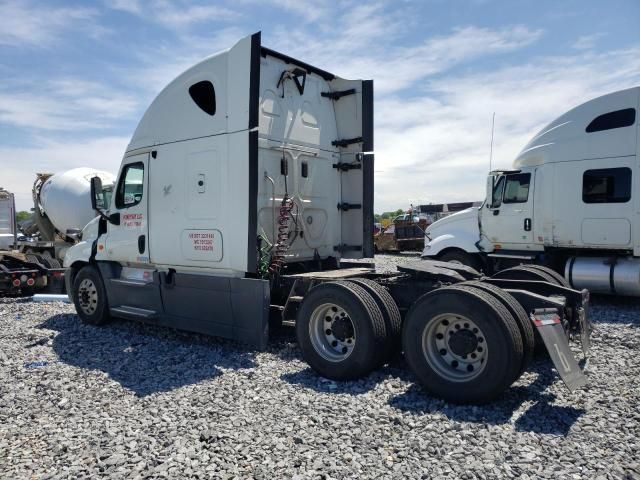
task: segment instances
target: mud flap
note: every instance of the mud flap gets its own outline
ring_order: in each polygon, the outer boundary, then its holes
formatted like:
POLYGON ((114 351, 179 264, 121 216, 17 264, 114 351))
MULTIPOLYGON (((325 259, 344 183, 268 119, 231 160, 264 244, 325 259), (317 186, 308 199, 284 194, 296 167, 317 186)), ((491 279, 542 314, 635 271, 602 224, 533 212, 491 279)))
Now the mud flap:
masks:
POLYGON ((58 293, 62 294, 66 293, 65 276, 66 269, 62 268, 47 269, 47 279, 48 277, 46 288, 44 289, 44 293, 58 293))
POLYGON ((586 385, 587 379, 577 362, 569 347, 568 340, 562 325, 560 318, 555 309, 543 309, 535 311, 531 318, 541 337, 557 371, 565 384, 572 392, 586 385))

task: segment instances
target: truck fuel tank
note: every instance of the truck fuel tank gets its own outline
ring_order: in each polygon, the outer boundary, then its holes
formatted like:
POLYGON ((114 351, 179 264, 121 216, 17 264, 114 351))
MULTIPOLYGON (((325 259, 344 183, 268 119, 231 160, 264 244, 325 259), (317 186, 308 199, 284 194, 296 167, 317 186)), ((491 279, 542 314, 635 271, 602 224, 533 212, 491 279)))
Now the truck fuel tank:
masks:
POLYGON ((575 289, 587 289, 592 292, 598 293, 631 296, 640 296, 640 259, 631 257, 571 257, 565 265, 565 277, 575 289))

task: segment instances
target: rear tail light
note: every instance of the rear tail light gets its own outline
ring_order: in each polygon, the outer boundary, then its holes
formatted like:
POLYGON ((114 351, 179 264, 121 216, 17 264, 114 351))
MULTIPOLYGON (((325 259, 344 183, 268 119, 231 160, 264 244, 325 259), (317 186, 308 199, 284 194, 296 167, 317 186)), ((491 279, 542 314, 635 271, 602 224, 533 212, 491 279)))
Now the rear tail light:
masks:
POLYGON ((19 287, 21 283, 19 279, 15 278, 17 279, 14 279, 12 283, 14 287, 19 287))
POLYGON ((33 278, 29 278, 26 283, 27 283, 28 286, 32 286, 36 283, 35 282, 33 278))

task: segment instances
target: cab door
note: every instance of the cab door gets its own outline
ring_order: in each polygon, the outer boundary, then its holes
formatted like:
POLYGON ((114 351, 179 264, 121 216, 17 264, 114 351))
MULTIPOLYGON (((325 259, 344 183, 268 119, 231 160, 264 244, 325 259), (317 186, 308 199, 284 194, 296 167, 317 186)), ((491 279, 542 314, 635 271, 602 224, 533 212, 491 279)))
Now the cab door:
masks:
POLYGON ((494 245, 498 249, 533 249, 534 181, 536 171, 506 174, 497 178, 492 191, 492 200, 485 203, 482 219, 482 232, 494 245))
POLYGON ((127 157, 122 165, 116 188, 109 213, 112 217, 115 213, 115 221, 109 222, 105 243, 107 259, 119 262, 123 264, 144 264, 149 262, 148 241, 148 161, 149 153, 127 157))

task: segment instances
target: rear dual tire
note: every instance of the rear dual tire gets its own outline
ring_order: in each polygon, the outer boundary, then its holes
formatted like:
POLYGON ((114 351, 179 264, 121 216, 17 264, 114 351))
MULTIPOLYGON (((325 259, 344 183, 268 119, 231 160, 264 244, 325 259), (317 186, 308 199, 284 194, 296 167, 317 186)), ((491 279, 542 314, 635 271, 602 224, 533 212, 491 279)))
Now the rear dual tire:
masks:
POLYGON ((494 400, 518 377, 523 365, 523 341, 517 323, 504 305, 488 292, 471 287, 454 287, 437 289, 422 296, 413 305, 407 314, 402 337, 405 357, 410 367, 428 393, 453 403, 480 404, 494 400))
POLYGON ((501 302, 503 306, 507 309, 517 325, 523 342, 523 358, 518 377, 524 372, 530 363, 533 357, 535 346, 535 338, 534 329, 531 321, 527 313, 519 302, 508 292, 494 285, 477 281, 472 281, 454 286, 468 286, 488 293, 501 302))
POLYGON ((538 281, 542 281, 567 288, 571 288, 568 281, 563 276, 551 269, 540 265, 527 264, 525 265, 521 265, 503 270, 493 275, 491 278, 513 280, 538 281))
POLYGON ((471 254, 461 250, 451 250, 442 254, 437 258, 439 261, 448 262, 456 264, 468 266, 474 269, 478 272, 481 272, 483 269, 483 265, 478 255, 471 254))
POLYGON ((364 278, 356 278, 348 280, 348 282, 360 286, 374 299, 382 314, 385 326, 385 341, 384 354, 380 356, 378 364, 382 366, 394 357, 401 350, 401 341, 402 321, 399 309, 393 298, 386 288, 372 280, 364 278))
MULTIPOLYGON (((569 282, 561 275, 548 267, 531 264, 525 264, 503 270, 494 274, 492 278, 511 280, 540 281, 567 288, 571 288, 569 282)), ((546 348, 542 339, 537 329, 534 329, 534 343, 535 345, 534 352, 538 354, 542 354, 546 353, 546 348)))
POLYGON ((531 271, 542 272, 545 276, 549 277, 554 281, 550 282, 567 288, 571 288, 569 283, 561 274, 550 268, 540 265, 535 265, 523 265, 524 268, 531 271))
POLYGON ((344 281, 322 283, 309 291, 299 308, 296 323, 296 335, 303 357, 310 367, 322 376, 334 380, 353 380, 365 376, 378 366, 386 354, 386 331, 384 318, 379 306, 371 295, 358 284, 344 281))

